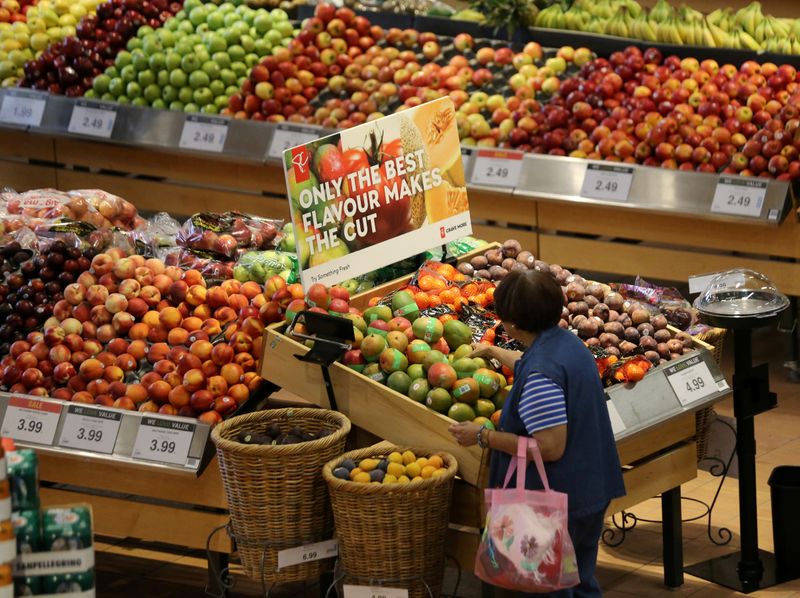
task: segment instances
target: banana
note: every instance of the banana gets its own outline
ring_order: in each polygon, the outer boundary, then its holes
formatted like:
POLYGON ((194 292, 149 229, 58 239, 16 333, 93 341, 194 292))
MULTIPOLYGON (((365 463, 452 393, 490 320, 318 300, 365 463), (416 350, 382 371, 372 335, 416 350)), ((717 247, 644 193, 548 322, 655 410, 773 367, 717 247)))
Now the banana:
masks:
POLYGON ((742 31, 740 34, 740 39, 743 45, 742 48, 757 51, 761 49, 761 45, 746 31, 742 31))
POLYGON ((708 23, 704 21, 702 28, 702 45, 709 47, 716 47, 717 45, 716 41, 711 31, 710 27, 708 23))
POLYGON ((729 47, 730 41, 730 34, 711 22, 707 22, 709 30, 714 40, 717 47, 729 47))
POLYGON ((674 12, 674 8, 665 0, 659 0, 654 7, 650 10, 649 16, 651 20, 661 23, 666 22, 666 20, 673 16, 674 12))

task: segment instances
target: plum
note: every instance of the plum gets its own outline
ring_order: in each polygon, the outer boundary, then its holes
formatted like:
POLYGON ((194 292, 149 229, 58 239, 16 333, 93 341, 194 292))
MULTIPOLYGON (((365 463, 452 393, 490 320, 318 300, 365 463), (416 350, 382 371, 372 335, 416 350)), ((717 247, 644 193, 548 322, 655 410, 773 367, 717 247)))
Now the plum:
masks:
POLYGON ((572 274, 568 276, 566 281, 568 285, 572 283, 576 283, 582 285, 585 289, 586 285, 586 280, 581 276, 577 274, 572 274))
POLYGON ((629 327, 624 330, 624 336, 625 340, 634 343, 638 343, 641 336, 639 332, 635 327, 629 327))
POLYGON ((570 302, 567 306, 568 310, 573 314, 588 315, 589 311, 588 305, 582 301, 576 301, 570 302))
POLYGON ((650 320, 654 328, 657 330, 666 329, 668 322, 665 316, 661 314, 655 316, 650 320))
POLYGON ((644 323, 637 326, 637 330, 638 330, 641 336, 653 336, 655 331, 651 323, 644 323))
POLYGON ((599 303, 592 308, 592 315, 593 315, 599 318, 604 322, 608 322, 609 320, 610 311, 607 305, 603 303, 599 303))
POLYGON ((549 273, 550 273, 550 268, 549 264, 543 261, 539 260, 535 260, 534 263, 534 269, 538 271, 549 273))
POLYGON ((595 306, 599 304, 599 300, 594 296, 592 295, 585 295, 584 300, 590 308, 590 309, 595 307, 595 306))
POLYGON ((503 243, 502 248, 502 254, 509 258, 516 258, 522 250, 520 242, 516 240, 512 239, 508 239, 503 243))
POLYGON ((634 325, 642 324, 650 321, 650 316, 649 312, 645 309, 641 307, 637 307, 630 312, 630 318, 634 325))
POLYGON ((470 261, 471 266, 472 265, 475 270, 480 270, 488 268, 489 263, 487 258, 483 255, 473 257, 470 261))
POLYGON ((519 262, 515 261, 509 270, 514 271, 528 271, 529 269, 527 266, 519 262))
POLYGON ((491 249, 484 253, 489 265, 495 265, 500 266, 504 258, 501 249, 491 249))
POLYGON ((591 338, 585 340, 586 345, 590 347, 595 346, 599 346, 599 339, 596 337, 591 337, 591 338))
POLYGON ((596 322, 592 319, 587 318, 580 323, 576 328, 578 332, 578 336, 583 339, 586 339, 597 336, 599 332, 599 328, 596 322))
POLYGON ((501 266, 506 269, 510 271, 516 262, 516 260, 512 258, 509 257, 502 260, 501 266))
POLYGON ((467 276, 473 276, 475 269, 472 264, 468 262, 460 263, 457 268, 459 272, 467 276))
POLYGON ((583 301, 585 296, 585 290, 582 284, 573 282, 567 284, 566 289, 566 296, 569 301, 583 301))
POLYGON ((650 336, 641 336, 639 341, 639 345, 645 352, 650 351, 656 351, 658 344, 654 337, 650 336))
POLYGON ((613 355, 617 357, 621 356, 620 355, 620 352, 618 347, 614 346, 609 346, 604 348, 609 355, 613 355))
POLYGON ((607 294, 604 298, 604 302, 610 309, 618 312, 622 311, 624 304, 624 299, 621 294, 612 291, 607 294))
POLYGON ((675 338, 682 342, 685 349, 692 349, 694 342, 692 337, 687 333, 682 331, 677 333, 675 338))
POLYGON ((563 319, 560 319, 558 325, 560 328, 567 329, 569 328, 569 324, 567 320, 563 319))
POLYGON ((656 351, 657 350, 661 358, 668 359, 670 355, 670 352, 667 343, 658 343, 656 351))
POLYGON ((654 365, 658 365, 660 360, 659 354, 656 351, 651 350, 644 352, 644 357, 650 361, 654 365))
POLYGON ((588 319, 585 315, 581 314, 576 314, 578 315, 572 315, 571 318, 571 325, 575 328, 577 328, 580 324, 582 322, 588 319))
POLYGON ((563 271, 563 269, 560 265, 556 264, 551 264, 549 267, 550 274, 555 278, 557 278, 559 274, 563 271))
POLYGON ((617 347, 620 341, 618 336, 614 334, 603 332, 599 337, 600 344, 605 348, 613 347, 617 347))
POLYGON ((628 340, 624 340, 620 342, 619 349, 623 355, 628 355, 634 353, 638 349, 638 345, 632 342, 626 341, 628 340))
POLYGON ((523 264, 526 268, 530 269, 534 268, 535 261, 536 261, 534 256, 531 252, 527 251, 523 251, 518 254, 516 258, 519 263, 523 264))
POLYGON ((489 269, 490 278, 493 280, 501 280, 508 274, 508 270, 499 265, 492 265, 489 269))
POLYGON ((671 333, 667 330, 662 329, 660 330, 656 330, 653 335, 654 339, 659 343, 665 343, 672 339, 671 333))
POLYGON ((667 342, 667 347, 671 354, 672 353, 682 354, 684 346, 682 342, 678 339, 672 339, 667 342))
POLYGON ((604 325, 604 332, 611 333, 609 334, 614 334, 619 337, 623 336, 625 328, 618 322, 606 322, 604 325))
POLYGON ((491 280, 491 275, 488 269, 480 269, 475 272, 475 276, 479 278, 482 278, 487 280, 491 280))
POLYGON ((603 286, 597 283, 591 283, 586 286, 586 293, 595 297, 600 301, 603 301, 604 297, 604 291, 603 286))

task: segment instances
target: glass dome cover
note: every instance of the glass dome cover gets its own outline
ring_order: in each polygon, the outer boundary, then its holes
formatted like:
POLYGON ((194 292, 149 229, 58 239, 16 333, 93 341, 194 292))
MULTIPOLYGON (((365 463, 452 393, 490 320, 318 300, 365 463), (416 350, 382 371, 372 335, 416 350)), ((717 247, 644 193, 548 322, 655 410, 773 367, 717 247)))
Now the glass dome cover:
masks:
POLYGON ((771 280, 762 274, 748 269, 740 268, 722 272, 713 277, 707 287, 695 301, 695 306, 702 314, 732 318, 762 318, 774 316, 789 306, 789 299, 778 290, 771 280))

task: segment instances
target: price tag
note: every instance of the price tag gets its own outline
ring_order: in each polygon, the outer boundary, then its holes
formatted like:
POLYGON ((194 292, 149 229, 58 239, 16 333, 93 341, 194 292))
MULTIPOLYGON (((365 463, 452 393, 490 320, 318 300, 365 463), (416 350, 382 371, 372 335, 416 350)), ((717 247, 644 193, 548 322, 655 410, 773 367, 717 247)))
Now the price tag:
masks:
POLYGON ((666 367, 664 371, 680 403, 685 406, 718 392, 718 386, 705 361, 698 355, 674 365, 666 367))
POLYGON ((589 198, 622 202, 627 201, 633 177, 633 167, 603 164, 588 164, 581 189, 581 196, 589 198))
POLYGON ((218 153, 223 151, 228 131, 228 124, 225 119, 205 117, 189 114, 186 118, 179 142, 179 148, 218 153))
POLYGON ((23 126, 40 127, 46 104, 46 99, 40 94, 35 92, 19 90, 7 90, 3 98, 2 104, 0 107, 0 122, 23 126))
POLYGON ((610 421, 612 426, 612 430, 615 436, 620 433, 626 430, 626 426, 613 402, 611 400, 607 400, 606 403, 608 409, 610 421))
POLYGON ((62 409, 62 404, 30 398, 10 397, 0 432, 0 435, 19 441, 52 446, 62 409))
POLYGON ((335 557, 338 555, 338 539, 329 540, 278 551, 278 570, 298 564, 308 562, 335 557))
POLYGON ((287 125, 279 124, 274 130, 268 154, 269 158, 282 159, 285 150, 314 141, 320 136, 319 132, 309 129, 291 127, 287 125))
POLYGON ((408 589, 377 586, 361 586, 346 584, 343 587, 344 598, 408 598, 409 594, 408 589))
POLYGON ((104 410, 82 405, 67 405, 67 412, 59 440, 59 446, 106 454, 113 453, 121 423, 122 413, 108 410, 104 410))
POLYGON ((108 106, 104 104, 93 104, 85 100, 78 100, 72 111, 68 128, 68 132, 107 139, 111 137, 113 130, 117 114, 117 108, 114 106, 108 106))
POLYGON ((194 423, 151 417, 143 417, 141 421, 134 445, 132 456, 140 459, 178 465, 186 465, 191 444, 196 427, 194 423))
POLYGON ((495 150, 482 150, 478 151, 474 159, 474 164, 470 180, 471 184, 513 188, 518 185, 522 169, 523 153, 518 152, 495 150))
POLYGON ((717 184, 711 208, 712 212, 757 218, 761 215, 768 186, 768 182, 762 179, 748 178, 737 178, 729 176, 721 176, 717 184))

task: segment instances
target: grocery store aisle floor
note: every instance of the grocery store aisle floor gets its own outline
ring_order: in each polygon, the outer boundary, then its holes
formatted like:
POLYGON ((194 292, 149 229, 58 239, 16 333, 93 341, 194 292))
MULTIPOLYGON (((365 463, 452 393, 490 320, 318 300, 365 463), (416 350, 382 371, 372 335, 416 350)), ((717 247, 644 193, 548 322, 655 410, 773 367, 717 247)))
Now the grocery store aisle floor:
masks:
MULTIPOLYGON (((144 546, 128 541, 99 542, 97 560, 99 596, 129 597, 198 598, 205 596, 206 568, 201 553, 169 553, 162 547, 144 546)), ((756 333, 754 354, 756 361, 769 361, 771 369, 771 389, 778 393, 779 408, 757 417, 756 428, 758 448, 757 463, 760 547, 772 550, 772 530, 770 496, 767 480, 775 465, 800 465, 800 384, 791 383, 782 365, 788 353, 786 336, 770 331, 756 333)), ((608 598, 652 597, 680 595, 713 598, 740 595, 686 574, 684 586, 674 591, 662 586, 660 524, 640 522, 619 547, 612 548, 601 545, 598 576, 608 598)), ((734 533, 729 546, 717 547, 706 536, 705 521, 690 522, 683 525, 685 563, 690 564, 735 551, 738 547, 738 496, 736 480, 728 479, 723 488, 714 511, 713 530, 723 525, 734 533)), ((683 495, 710 502, 716 490, 718 480, 705 471, 699 471, 698 478, 682 486, 683 495)), ((800 598, 800 579, 749 595, 755 597, 800 598)), ((233 597, 262 596, 258 585, 236 574, 236 585, 229 595, 233 597)), ((660 501, 650 500, 631 510, 637 516, 650 519, 660 519, 660 501)), ((471 598, 480 596, 479 586, 471 575, 465 574, 458 595, 471 598)), ((276 598, 297 598, 307 592, 296 586, 271 593, 276 598)), ((723 357, 725 375, 730 381, 732 349, 729 334, 723 357)), ((732 416, 732 403, 728 400, 717 406, 718 414, 732 416)), ((690 501, 684 501, 684 518, 701 512, 690 501)), ((450 592, 453 575, 448 575, 444 591, 450 592)), ((308 596, 320 596, 317 589, 307 591, 308 596)))

